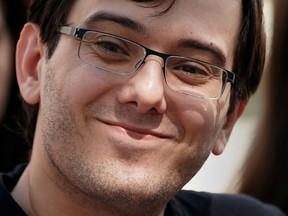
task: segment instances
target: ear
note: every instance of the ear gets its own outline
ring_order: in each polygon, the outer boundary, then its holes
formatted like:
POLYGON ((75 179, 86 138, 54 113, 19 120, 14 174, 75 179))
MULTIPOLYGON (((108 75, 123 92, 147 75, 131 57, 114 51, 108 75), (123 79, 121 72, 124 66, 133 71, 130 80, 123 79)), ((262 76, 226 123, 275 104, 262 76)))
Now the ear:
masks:
POLYGON ((23 28, 19 39, 17 44, 16 55, 16 64, 17 78, 20 91, 22 96, 27 103, 31 104, 35 104, 39 103, 40 99, 40 83, 41 81, 40 76, 39 65, 42 61, 41 60, 43 56, 43 46, 41 42, 39 26, 36 24, 31 23, 27 23, 23 28))
POLYGON ((212 152, 215 155, 219 155, 223 152, 225 148, 232 131, 233 128, 235 124, 238 119, 243 113, 249 100, 249 97, 247 100, 243 101, 238 101, 235 106, 235 109, 228 115, 225 123, 219 134, 219 136, 213 149, 212 152))

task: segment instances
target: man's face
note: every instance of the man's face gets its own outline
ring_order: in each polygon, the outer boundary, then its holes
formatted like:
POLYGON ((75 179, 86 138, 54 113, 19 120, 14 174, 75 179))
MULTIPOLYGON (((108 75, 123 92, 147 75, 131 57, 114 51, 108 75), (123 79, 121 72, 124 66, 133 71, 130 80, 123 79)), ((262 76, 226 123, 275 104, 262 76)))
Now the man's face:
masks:
MULTIPOLYGON (((219 100, 196 99, 173 90, 165 84, 160 58, 151 55, 143 66, 132 76, 122 76, 109 73, 86 64, 78 58, 79 39, 62 34, 54 55, 47 62, 44 58, 38 68, 41 79, 40 110, 40 121, 36 134, 37 140, 43 142, 52 169, 57 169, 65 179, 87 195, 105 201, 126 204, 132 202, 145 204, 160 199, 166 200, 191 179, 200 168, 208 156, 221 142, 224 132, 230 95, 230 84, 219 100)), ((211 50, 220 50, 226 59, 224 67, 231 71, 240 21, 241 1, 237 0, 203 0, 199 1, 189 0, 177 1, 175 7, 162 16, 153 16, 166 7, 165 3, 157 7, 143 7, 144 4, 127 1, 111 0, 107 1, 79 0, 74 4, 66 23, 71 26, 97 30, 114 34, 127 38, 159 52, 181 55, 185 55, 193 53, 193 57, 205 56, 206 61, 215 61, 211 50), (122 22, 119 17, 127 18, 141 25, 141 31, 122 22), (203 49, 193 45, 195 41, 209 48, 203 49), (96 16, 101 12, 107 14, 106 18, 96 16), (110 19, 111 15, 117 15, 118 19, 110 19), (191 41, 181 45, 181 41, 191 41)))

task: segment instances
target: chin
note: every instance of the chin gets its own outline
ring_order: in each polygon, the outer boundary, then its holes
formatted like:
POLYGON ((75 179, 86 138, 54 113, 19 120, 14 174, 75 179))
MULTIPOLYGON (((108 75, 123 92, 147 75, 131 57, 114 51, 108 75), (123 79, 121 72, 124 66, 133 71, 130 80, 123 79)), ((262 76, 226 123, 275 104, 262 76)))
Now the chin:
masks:
MULTIPOLYGON (((121 209, 137 210, 146 211, 154 209, 154 211, 161 206, 165 205, 167 201, 179 190, 180 190, 182 185, 179 181, 179 175, 177 178, 158 171, 137 168, 125 169, 123 167, 115 166, 108 168, 107 164, 97 165, 90 166, 86 164, 81 164, 78 160, 78 165, 71 170, 69 179, 73 181, 74 185, 78 187, 80 194, 85 194, 86 197, 93 206, 93 202, 101 202, 103 205, 120 210, 121 209)), ((146 215, 152 215, 147 213, 146 215)))

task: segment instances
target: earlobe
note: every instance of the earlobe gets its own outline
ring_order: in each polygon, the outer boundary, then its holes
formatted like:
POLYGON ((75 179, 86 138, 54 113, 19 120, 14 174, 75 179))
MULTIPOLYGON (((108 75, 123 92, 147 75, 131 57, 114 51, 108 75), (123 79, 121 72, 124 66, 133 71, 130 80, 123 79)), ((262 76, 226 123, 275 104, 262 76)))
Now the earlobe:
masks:
POLYGON ((16 53, 16 67, 18 84, 20 89, 21 94, 25 101, 30 104, 37 104, 40 100, 40 87, 41 81, 39 68, 41 64, 43 55, 43 46, 40 39, 40 31, 38 25, 31 23, 27 23, 23 28, 20 37, 18 41, 16 53))
POLYGON ((217 140, 212 151, 212 152, 214 155, 218 155, 222 154, 225 148, 232 131, 233 128, 238 118, 242 115, 249 100, 249 99, 244 100, 246 101, 238 101, 236 105, 234 110, 228 115, 226 121, 221 130, 217 138, 217 140))

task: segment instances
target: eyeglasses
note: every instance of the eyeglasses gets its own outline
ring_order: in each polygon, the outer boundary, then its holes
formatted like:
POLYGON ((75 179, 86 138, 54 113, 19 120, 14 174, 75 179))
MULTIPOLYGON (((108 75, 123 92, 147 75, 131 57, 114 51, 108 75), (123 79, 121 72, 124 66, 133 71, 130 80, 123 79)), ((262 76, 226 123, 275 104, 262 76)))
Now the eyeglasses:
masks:
POLYGON ((78 51, 78 57, 86 63, 96 68, 115 74, 124 75, 128 76, 134 74, 145 62, 146 57, 150 55, 155 55, 161 57, 164 62, 163 74, 166 82, 169 87, 176 91, 186 95, 192 96, 199 99, 219 99, 223 93, 228 82, 232 84, 235 82, 235 74, 223 68, 217 66, 213 64, 196 59, 176 55, 164 54, 150 49, 128 39, 112 34, 94 30, 83 29, 67 26, 63 26, 59 28, 59 32, 65 34, 75 37, 81 40, 78 51))

